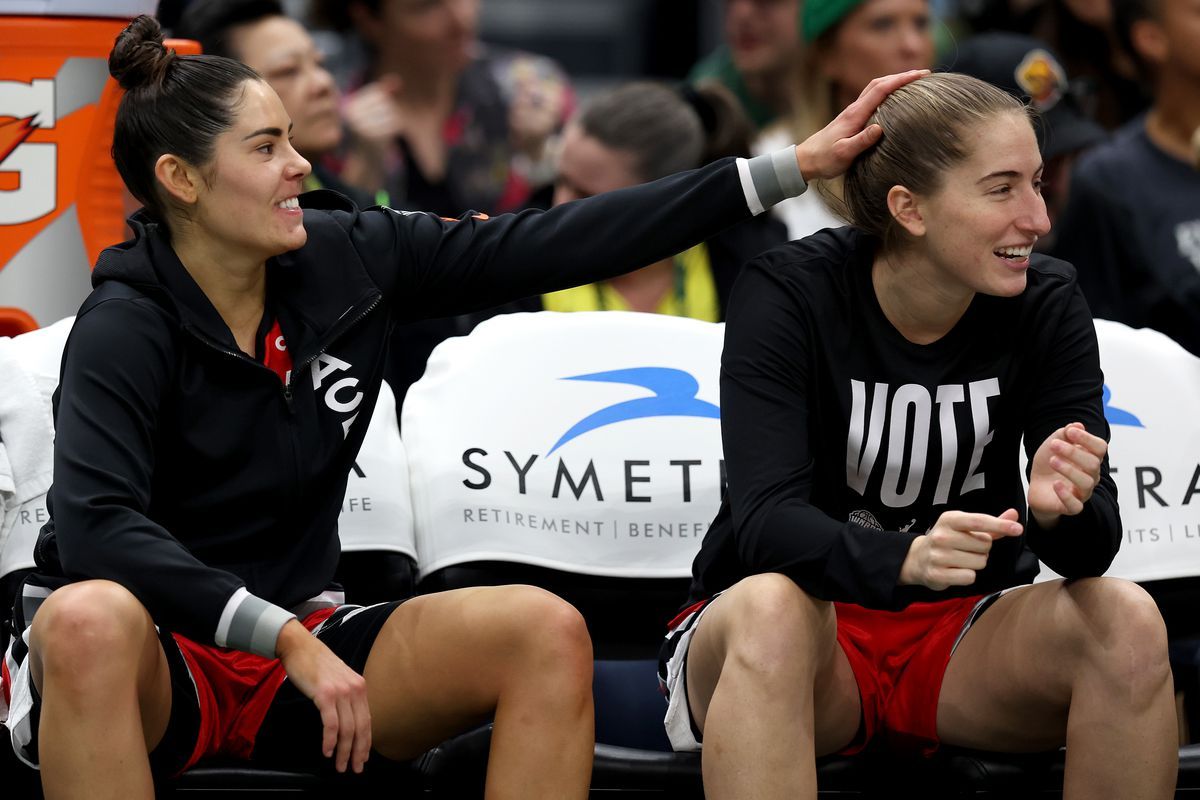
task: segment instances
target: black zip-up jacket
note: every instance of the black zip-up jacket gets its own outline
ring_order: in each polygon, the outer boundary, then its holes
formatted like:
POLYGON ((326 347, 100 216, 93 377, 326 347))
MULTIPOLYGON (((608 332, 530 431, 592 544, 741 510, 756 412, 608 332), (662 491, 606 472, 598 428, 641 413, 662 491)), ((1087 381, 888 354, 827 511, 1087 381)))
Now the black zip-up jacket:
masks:
POLYGON ((65 349, 56 406, 55 482, 48 497, 52 518, 39 539, 37 557, 42 570, 75 579, 106 578, 129 588, 160 625, 199 641, 274 656, 277 632, 292 616, 287 610, 325 590, 338 558, 337 522, 349 470, 361 444, 385 368, 390 330, 397 322, 467 312, 526 296, 611 277, 679 251, 804 187, 791 150, 750 160, 734 160, 542 212, 455 221, 379 208, 362 211, 332 192, 302 196, 308 243, 267 263, 267 302, 281 326, 294 366, 285 387, 269 368, 240 352, 228 328, 175 255, 163 228, 138 214, 131 221, 136 238, 103 251, 93 275, 94 291, 82 306, 65 349))

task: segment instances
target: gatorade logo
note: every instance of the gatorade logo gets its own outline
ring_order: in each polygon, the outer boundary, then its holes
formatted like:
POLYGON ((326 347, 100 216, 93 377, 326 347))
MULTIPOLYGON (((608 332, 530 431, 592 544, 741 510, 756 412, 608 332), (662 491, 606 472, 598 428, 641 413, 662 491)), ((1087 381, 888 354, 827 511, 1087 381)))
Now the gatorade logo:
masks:
POLYGON ((52 142, 28 141, 39 129, 53 129, 56 125, 54 80, 36 79, 29 82, 0 81, 0 225, 17 225, 34 221, 53 212, 57 205, 57 145, 52 142))

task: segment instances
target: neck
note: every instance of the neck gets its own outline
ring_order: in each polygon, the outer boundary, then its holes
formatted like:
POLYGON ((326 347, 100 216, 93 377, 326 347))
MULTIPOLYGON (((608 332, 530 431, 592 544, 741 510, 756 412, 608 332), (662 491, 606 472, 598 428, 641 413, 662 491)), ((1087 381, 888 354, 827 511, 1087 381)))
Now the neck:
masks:
POLYGON ((657 310, 663 299, 674 287, 674 258, 667 258, 633 272, 610 279, 609 283, 624 299, 633 311, 652 312, 657 310))
POLYGON ((210 246, 203 246, 196 236, 176 235, 173 247, 183 266, 212 304, 233 335, 239 347, 249 355, 254 355, 254 336, 262 317, 265 302, 266 280, 265 262, 214 251, 210 246))
POLYGON ((930 264, 912 255, 879 253, 873 262, 871 275, 873 287, 880 306, 886 318, 904 338, 913 343, 923 345, 935 342, 947 334, 961 318, 971 303, 975 293, 968 290, 952 291, 934 278, 930 264))
POLYGON ((1151 140, 1165 152, 1190 164, 1195 160, 1191 143, 1196 130, 1200 127, 1200 86, 1180 80, 1160 80, 1157 87, 1156 100, 1146 119, 1146 131, 1151 140))
POLYGON ((460 71, 446 72, 407 62, 393 60, 381 62, 376 68, 375 75, 394 74, 400 78, 402 87, 397 101, 402 107, 438 107, 452 105, 456 95, 460 71))

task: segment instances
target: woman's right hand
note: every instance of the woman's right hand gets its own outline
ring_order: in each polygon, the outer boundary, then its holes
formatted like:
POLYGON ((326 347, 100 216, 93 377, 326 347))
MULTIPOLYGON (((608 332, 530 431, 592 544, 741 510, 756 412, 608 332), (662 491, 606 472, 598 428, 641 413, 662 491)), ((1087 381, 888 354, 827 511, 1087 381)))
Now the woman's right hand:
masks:
POLYGON ((1010 508, 999 516, 951 510, 942 513, 932 528, 925 534, 914 539, 900 570, 899 583, 903 585, 921 585, 940 592, 950 586, 973 585, 977 572, 986 567, 988 555, 995 540, 1006 536, 1019 536, 1023 531, 1017 510, 1010 508))
POLYGON ((327 757, 335 756, 335 766, 338 772, 345 772, 348 766, 356 773, 360 773, 371 749, 371 721, 364 678, 349 667, 324 644, 293 618, 286 624, 278 636, 276 650, 288 677, 301 693, 313 700, 320 714, 323 727, 322 752, 327 757))
POLYGON ((871 81, 856 100, 848 106, 827 126, 796 146, 796 157, 803 177, 808 181, 833 178, 844 173, 856 157, 878 141, 883 132, 880 125, 867 123, 878 107, 891 92, 910 82, 930 74, 930 70, 922 69, 880 77, 871 81))

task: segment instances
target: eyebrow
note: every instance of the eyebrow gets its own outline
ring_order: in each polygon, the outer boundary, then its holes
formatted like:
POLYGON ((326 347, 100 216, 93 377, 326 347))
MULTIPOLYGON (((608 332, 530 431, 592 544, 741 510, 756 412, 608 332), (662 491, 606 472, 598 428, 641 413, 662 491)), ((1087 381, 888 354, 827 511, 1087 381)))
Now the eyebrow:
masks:
MULTIPOLYGON (((1014 170, 1003 170, 990 173, 976 181, 978 185, 996 179, 1012 179, 1021 177, 1021 173, 1014 170)), ((1041 163, 1032 174, 1036 175, 1044 171, 1044 163, 1041 163)))
MULTIPOLYGON (((268 135, 276 137, 279 137, 283 135, 283 131, 279 128, 275 127, 269 127, 256 130, 244 136, 242 141, 246 141, 260 135, 268 135)), ((288 132, 290 134, 295 123, 289 123, 288 132)))

